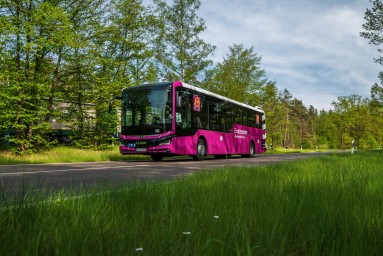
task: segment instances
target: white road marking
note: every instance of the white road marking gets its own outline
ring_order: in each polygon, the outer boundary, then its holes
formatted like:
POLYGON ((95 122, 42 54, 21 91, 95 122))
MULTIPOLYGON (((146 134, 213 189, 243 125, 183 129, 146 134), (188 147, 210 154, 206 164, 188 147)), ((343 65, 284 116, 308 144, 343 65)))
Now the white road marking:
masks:
POLYGON ((13 173, 0 173, 0 176, 15 176, 33 174, 51 173, 64 172, 75 171, 94 170, 103 170, 110 169, 127 168, 132 169, 130 168, 141 167, 148 167, 151 165, 130 165, 128 166, 119 166, 105 167, 107 166, 101 167, 93 167, 79 168, 63 169, 44 171, 28 171, 13 173))

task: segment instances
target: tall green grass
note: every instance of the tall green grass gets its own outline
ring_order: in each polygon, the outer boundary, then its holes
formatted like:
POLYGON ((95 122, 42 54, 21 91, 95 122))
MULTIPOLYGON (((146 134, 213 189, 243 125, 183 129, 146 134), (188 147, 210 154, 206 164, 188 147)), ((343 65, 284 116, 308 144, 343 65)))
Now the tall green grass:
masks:
MULTIPOLYGON (((82 162, 112 161, 126 160, 129 158, 120 154, 117 146, 112 149, 100 151, 92 150, 88 150, 71 147, 60 146, 49 149, 37 152, 33 154, 19 155, 15 154, 11 152, 4 151, 0 152, 0 164, 4 165, 9 164, 29 164, 52 163, 59 163, 82 162)), ((145 156, 138 156, 130 156, 129 159, 150 159, 145 156)))
POLYGON ((166 183, 146 183, 135 187, 101 188, 75 198, 68 198, 66 194, 53 195, 48 199, 23 199, 15 207, 3 196, 0 223, 0 255, 15 255, 379 255, 383 250, 383 174, 381 153, 368 152, 351 155, 332 155, 262 167, 232 167, 198 174, 166 183))
MULTIPOLYGON (((0 165, 25 164, 33 164, 56 163, 88 162, 109 161, 143 160, 147 160, 151 157, 143 155, 133 155, 125 156, 120 154, 117 145, 111 149, 99 151, 88 149, 81 149, 73 147, 63 146, 57 146, 30 154, 19 155, 9 151, 0 150, 0 165)), ((267 151, 266 154, 302 153, 316 152, 315 150, 303 149, 305 150, 295 149, 291 149, 278 148, 267 151)), ((186 156, 179 157, 180 158, 191 158, 186 156)))

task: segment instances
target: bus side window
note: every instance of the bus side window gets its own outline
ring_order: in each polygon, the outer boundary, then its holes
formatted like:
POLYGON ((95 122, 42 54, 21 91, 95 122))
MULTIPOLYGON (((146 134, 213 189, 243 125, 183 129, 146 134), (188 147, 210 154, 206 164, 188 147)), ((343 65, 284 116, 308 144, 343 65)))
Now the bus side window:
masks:
POLYGON ((233 108, 231 104, 228 104, 225 109, 225 131, 230 133, 233 125, 233 108))
POLYGON ((235 109, 234 112, 234 123, 237 124, 241 125, 243 124, 242 117, 242 110, 240 109, 235 109))
MULTIPOLYGON (((199 107, 193 106, 192 118, 193 120, 193 127, 195 130, 202 129, 208 129, 208 115, 207 110, 208 112, 207 101, 206 96, 197 92, 193 92, 193 98, 194 102, 197 97, 198 97, 199 105, 199 107)), ((195 105, 195 101, 193 104, 195 105)))
POLYGON ((224 131, 225 127, 224 125, 225 123, 225 118, 224 114, 223 107, 224 102, 221 100, 210 98, 209 103, 209 115, 210 121, 209 126, 211 130, 218 131, 224 131))
POLYGON ((177 105, 178 105, 176 109, 176 122, 179 127, 183 129, 189 128, 191 127, 192 115, 191 110, 192 112, 192 104, 191 93, 187 91, 179 91, 177 99, 177 105))
POLYGON ((256 113, 255 116, 256 117, 255 120, 255 124, 256 128, 261 128, 260 119, 260 113, 256 113))
POLYGON ((249 125, 248 124, 248 111, 245 109, 243 109, 243 120, 242 124, 245 126, 249 125))
POLYGON ((247 125, 251 127, 256 127, 255 115, 257 115, 254 112, 250 111, 248 111, 248 123, 247 125))

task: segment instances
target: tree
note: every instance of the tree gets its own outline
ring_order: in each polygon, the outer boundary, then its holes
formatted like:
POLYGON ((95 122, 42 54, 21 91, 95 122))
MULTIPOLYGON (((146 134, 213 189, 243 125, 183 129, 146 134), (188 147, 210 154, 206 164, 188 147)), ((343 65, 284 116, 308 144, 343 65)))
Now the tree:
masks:
POLYGON ((381 85, 378 85, 376 82, 371 88, 371 93, 372 103, 379 107, 383 108, 383 72, 381 72, 380 71, 379 76, 381 83, 381 85))
POLYGON ((321 110, 315 124, 316 124, 316 145, 319 147, 324 148, 328 148, 333 149, 338 148, 337 137, 337 128, 335 123, 334 122, 335 117, 335 113, 331 110, 327 112, 325 110, 321 110))
POLYGON ((283 118, 282 105, 279 99, 279 94, 278 90, 276 86, 276 82, 268 82, 265 86, 261 88, 261 101, 260 105, 261 105, 266 114, 267 130, 268 143, 273 147, 271 149, 277 145, 276 141, 281 141, 283 132, 283 118))
POLYGON ((218 63, 214 71, 214 75, 207 85, 208 89, 219 94, 253 106, 261 104, 261 90, 267 83, 266 72, 260 67, 261 57, 256 54, 253 47, 245 49, 243 45, 237 45, 235 44, 231 47, 229 47, 229 53, 224 58, 223 63, 218 63))
POLYGON ((180 79, 183 81, 196 84, 200 81, 199 77, 204 70, 213 62, 207 58, 214 52, 215 47, 203 41, 199 36, 206 28, 204 20, 196 15, 196 11, 200 8, 200 0, 175 0, 170 7, 166 2, 159 0, 154 1, 157 5, 158 17, 160 24, 160 30, 157 38, 155 47, 156 53, 156 58, 160 64, 160 69, 162 77, 168 80, 173 80, 180 79))
POLYGON ((98 140, 94 140, 97 135, 97 119, 98 113, 97 106, 99 95, 103 90, 98 87, 101 81, 106 81, 97 74, 97 69, 101 64, 98 57, 97 41, 101 35, 99 33, 103 23, 102 17, 106 17, 106 11, 102 0, 76 0, 72 1, 64 0, 61 3, 64 7, 71 22, 71 26, 75 34, 74 43, 64 48, 63 61, 62 67, 60 71, 61 75, 60 87, 59 89, 62 93, 60 112, 65 113, 60 120, 69 124, 73 133, 71 138, 73 143, 78 146, 88 146, 98 144, 98 140))
POLYGON ((148 80, 148 72, 152 67, 150 60, 153 56, 153 51, 150 46, 150 40, 152 39, 154 31, 151 30, 155 25, 155 21, 147 8, 142 5, 140 0, 114 0, 108 12, 109 15, 104 27, 100 27, 96 44, 97 50, 95 53, 101 63, 98 73, 110 76, 109 80, 113 83, 119 83, 120 88, 132 85, 142 84, 148 80))
POLYGON ((95 110, 95 137, 92 139, 99 148, 105 141, 110 140, 111 134, 116 133, 116 125, 117 113, 108 114, 107 108, 111 95, 119 95, 122 88, 154 81, 156 76, 151 59, 153 55, 149 42, 152 37, 152 33, 151 29, 154 25, 154 20, 148 9, 143 7, 140 0, 113 0, 111 3, 107 18, 97 29, 92 44, 92 54, 91 58, 96 60, 94 73, 95 77, 93 84, 95 89, 93 93, 94 97, 93 101, 95 110))
POLYGON ((57 49, 67 44, 71 37, 70 21, 63 8, 54 3, 31 0, 26 1, 17 0, 15 1, 0 1, 0 21, 1 25, 0 50, 2 54, 0 67, 2 72, 0 84, 2 84, 1 93, 2 128, 16 134, 9 141, 14 144, 18 152, 30 151, 39 146, 48 144, 48 134, 51 127, 46 118, 52 110, 50 107, 51 101, 49 101, 54 83, 55 76, 52 74, 58 61, 57 56, 57 49))
MULTIPOLYGON (((380 0, 370 0, 374 6, 370 9, 367 9, 365 13, 365 23, 363 24, 363 28, 365 31, 360 33, 361 36, 369 40, 372 45, 378 46, 378 50, 379 54, 383 54, 383 2, 380 0)), ((383 72, 380 72, 379 77, 380 81, 380 85, 376 83, 372 86, 371 91, 372 100, 377 104, 383 107, 383 72)), ((373 60, 378 64, 383 65, 383 56, 377 56, 379 57, 373 60)))
POLYGON ((284 119, 283 126, 283 131, 284 135, 282 143, 283 148, 284 147, 294 147, 294 142, 292 138, 292 134, 291 134, 293 129, 292 126, 291 117, 291 113, 292 109, 291 108, 291 104, 293 97, 290 92, 286 89, 284 89, 280 96, 280 100, 282 104, 284 116, 283 121, 284 119))
POLYGON ((297 143, 304 148, 310 148, 313 146, 310 142, 310 136, 311 138, 309 123, 309 118, 307 109, 304 105, 302 101, 295 98, 291 101, 291 118, 294 125, 294 142, 298 142, 297 143))
POLYGON ((318 118, 318 110, 316 109, 311 105, 310 105, 308 110, 309 124, 310 133, 312 137, 312 142, 313 146, 317 147, 318 146, 317 144, 316 129, 316 125, 318 118))
POLYGON ((371 104, 369 99, 362 99, 362 97, 357 95, 352 95, 350 96, 342 97, 338 97, 338 101, 335 101, 332 103, 335 108, 335 115, 334 122, 337 128, 337 131, 339 147, 343 149, 352 142, 350 141, 354 139, 356 147, 361 147, 365 146, 363 140, 363 139, 367 137, 365 133, 371 133, 372 118, 370 108, 371 104))

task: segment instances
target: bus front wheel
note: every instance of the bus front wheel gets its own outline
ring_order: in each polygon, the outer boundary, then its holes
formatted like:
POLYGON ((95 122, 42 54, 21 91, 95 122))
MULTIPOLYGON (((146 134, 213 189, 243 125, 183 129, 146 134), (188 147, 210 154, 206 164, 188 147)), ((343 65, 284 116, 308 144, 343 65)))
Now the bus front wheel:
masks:
POLYGON ((207 147, 205 141, 202 139, 198 139, 197 147, 196 151, 196 156, 192 158, 199 161, 203 160, 206 155, 207 151, 207 147))

